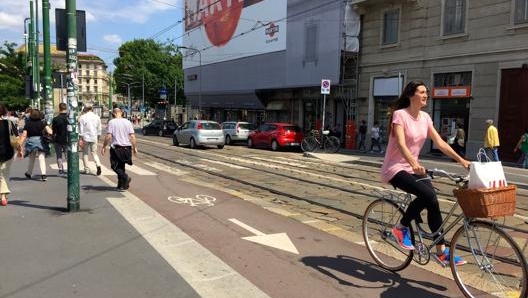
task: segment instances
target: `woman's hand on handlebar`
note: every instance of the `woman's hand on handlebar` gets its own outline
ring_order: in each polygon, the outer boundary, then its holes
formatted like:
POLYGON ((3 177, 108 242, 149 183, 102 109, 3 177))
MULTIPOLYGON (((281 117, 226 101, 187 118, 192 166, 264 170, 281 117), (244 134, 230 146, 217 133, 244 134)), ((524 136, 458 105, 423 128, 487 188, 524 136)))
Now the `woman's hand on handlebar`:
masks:
POLYGON ((459 162, 466 170, 468 170, 469 171, 471 163, 470 161, 463 159, 459 162))
POLYGON ((418 164, 414 166, 412 166, 412 168, 414 173, 418 175, 425 175, 427 174, 426 169, 426 168, 419 164, 418 164))

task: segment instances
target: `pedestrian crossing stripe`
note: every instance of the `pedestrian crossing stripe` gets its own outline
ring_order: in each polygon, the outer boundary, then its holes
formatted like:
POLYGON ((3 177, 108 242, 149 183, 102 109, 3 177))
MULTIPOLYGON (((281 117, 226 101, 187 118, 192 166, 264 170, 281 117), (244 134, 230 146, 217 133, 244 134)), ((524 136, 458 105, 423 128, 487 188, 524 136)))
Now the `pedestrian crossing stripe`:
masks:
MULTIPOLYGON (((156 176, 157 174, 151 171, 142 168, 135 165, 130 166, 126 165, 126 171, 129 172, 139 175, 146 176, 156 176)), ((113 170, 103 165, 101 165, 101 175, 108 176, 115 176, 116 174, 113 170)), ((58 167, 56 163, 53 163, 49 165, 53 170, 58 170, 58 167)), ((97 172, 96 171, 95 167, 91 166, 90 165, 90 169, 91 173, 95 174, 97 172)), ((67 163, 63 163, 65 172, 67 169, 67 163)), ((79 170, 82 172, 82 169, 79 170)))

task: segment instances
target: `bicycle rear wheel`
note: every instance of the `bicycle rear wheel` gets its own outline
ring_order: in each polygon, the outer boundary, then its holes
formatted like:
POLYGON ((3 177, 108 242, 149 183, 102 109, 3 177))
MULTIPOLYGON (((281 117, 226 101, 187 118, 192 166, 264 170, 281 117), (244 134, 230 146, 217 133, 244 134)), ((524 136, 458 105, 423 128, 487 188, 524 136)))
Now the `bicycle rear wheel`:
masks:
MULTIPOLYGON (((406 250, 400 247, 397 241, 392 234, 392 229, 399 221, 403 215, 403 210, 391 201, 383 199, 378 199, 371 203, 367 208, 364 214, 362 226, 363 230, 363 236, 367 250, 377 264, 383 268, 392 271, 398 271, 407 267, 413 259, 414 252, 411 250, 406 250)), ((414 244, 414 235, 412 231, 412 227, 409 227, 411 231, 411 237, 414 244)))
POLYGON ((340 142, 338 138, 334 136, 328 136, 330 137, 325 137, 324 144, 324 151, 328 153, 334 153, 338 151, 340 146, 340 142))
POLYGON ((501 229, 488 222, 480 221, 475 221, 467 224, 467 229, 463 226, 459 228, 453 236, 450 248, 451 270, 458 286, 466 297, 493 297, 524 298, 527 294, 527 264, 520 249, 513 239, 501 229), (460 266, 453 265, 453 259, 455 255, 462 257, 468 263, 460 266))
POLYGON ((319 145, 319 143, 314 136, 308 136, 310 137, 305 137, 301 142, 301 149, 305 152, 313 152, 319 145))

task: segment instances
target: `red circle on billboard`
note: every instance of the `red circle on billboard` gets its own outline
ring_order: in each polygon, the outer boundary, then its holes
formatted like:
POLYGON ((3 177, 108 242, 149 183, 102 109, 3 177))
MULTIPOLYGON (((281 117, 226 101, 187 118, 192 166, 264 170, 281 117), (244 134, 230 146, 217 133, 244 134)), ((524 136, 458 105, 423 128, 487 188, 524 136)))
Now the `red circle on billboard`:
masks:
POLYGON ((210 6, 208 13, 202 19, 207 36, 211 43, 216 46, 222 46, 228 43, 233 35, 237 27, 241 14, 243 6, 243 1, 239 0, 221 0, 217 3, 210 6), (230 6, 227 6, 229 2, 230 6))

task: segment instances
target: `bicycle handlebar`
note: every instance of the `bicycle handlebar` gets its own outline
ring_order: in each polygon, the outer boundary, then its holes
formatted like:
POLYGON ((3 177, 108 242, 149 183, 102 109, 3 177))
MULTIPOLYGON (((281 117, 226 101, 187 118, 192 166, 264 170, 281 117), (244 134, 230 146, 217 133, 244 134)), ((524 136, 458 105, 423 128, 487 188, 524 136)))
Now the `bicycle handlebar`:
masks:
POLYGON ((454 173, 450 173, 444 170, 443 170, 435 168, 433 169, 427 169, 426 171, 427 175, 431 177, 431 179, 432 179, 436 178, 433 176, 438 175, 444 177, 446 177, 451 180, 457 184, 466 183, 470 180, 468 175, 463 175, 454 173))

